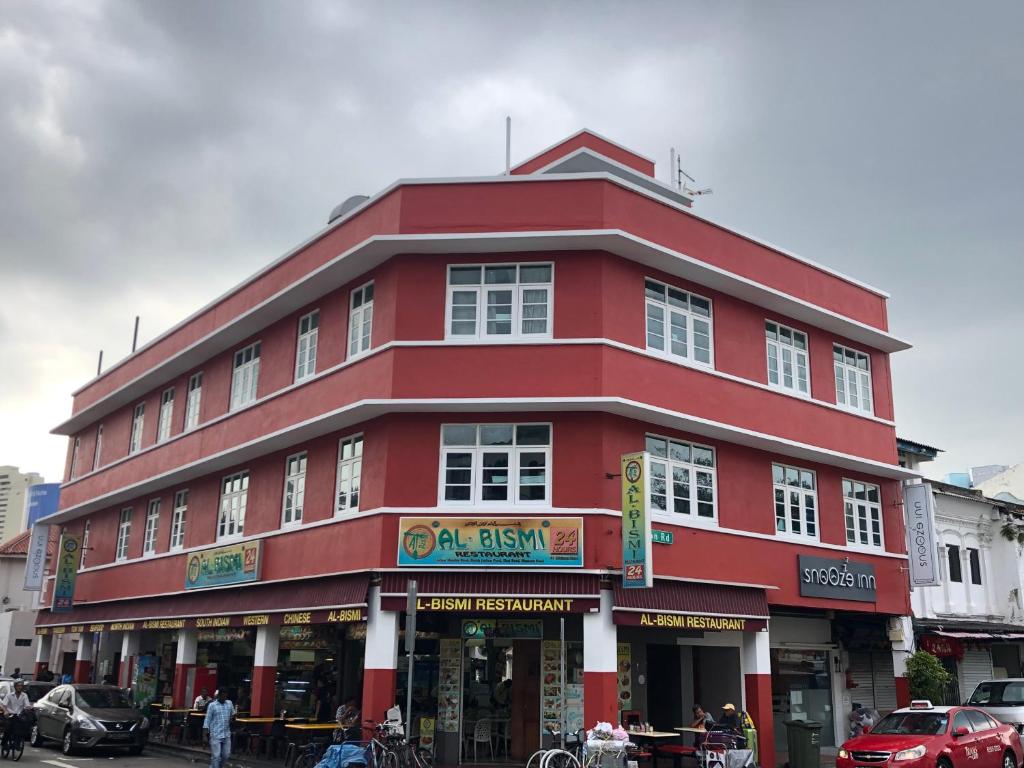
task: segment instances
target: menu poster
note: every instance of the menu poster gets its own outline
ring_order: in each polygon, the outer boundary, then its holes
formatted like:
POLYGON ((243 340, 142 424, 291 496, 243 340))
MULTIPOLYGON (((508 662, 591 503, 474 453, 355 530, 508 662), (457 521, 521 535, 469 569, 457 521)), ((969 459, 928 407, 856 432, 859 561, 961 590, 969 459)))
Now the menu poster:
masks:
POLYGON ((542 734, 547 732, 548 726, 561 732, 562 728, 561 667, 561 642, 557 640, 546 640, 542 642, 541 681, 541 724, 542 734))
POLYGON ((627 643, 617 643, 617 678, 619 707, 619 711, 632 709, 631 672, 631 645, 627 643))
POLYGON ((566 729, 567 734, 575 733, 584 728, 583 697, 583 690, 584 686, 581 684, 568 684, 565 689, 566 705, 565 709, 566 729))
POLYGON ((461 639, 441 639, 440 646, 438 692, 438 712, 435 729, 440 732, 458 733, 461 691, 461 663, 462 643, 461 639))

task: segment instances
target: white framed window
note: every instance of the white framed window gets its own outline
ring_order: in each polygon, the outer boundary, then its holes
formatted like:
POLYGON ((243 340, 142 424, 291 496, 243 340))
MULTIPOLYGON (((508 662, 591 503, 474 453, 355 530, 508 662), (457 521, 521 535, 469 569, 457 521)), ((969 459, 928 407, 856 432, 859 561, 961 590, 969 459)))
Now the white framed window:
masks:
POLYGON ((884 543, 882 524, 880 488, 876 485, 854 480, 843 479, 842 484, 843 489, 846 535, 848 545, 882 548, 884 543))
POLYGON ((336 496, 335 515, 349 512, 356 512, 359 508, 359 499, 361 483, 361 468, 363 452, 363 435, 359 434, 339 440, 338 460, 336 478, 336 496))
POLYGON ((170 535, 169 551, 181 550, 184 544, 185 530, 188 502, 188 490, 185 489, 175 492, 170 535))
POLYGON ((254 402, 257 396, 258 382, 260 363, 260 341, 235 352, 234 359, 232 382, 230 410, 234 410, 254 402))
POLYGON ((349 329, 349 358, 355 357, 369 350, 371 345, 374 289, 373 281, 351 291, 350 304, 349 329))
POLYGON ((448 270, 448 286, 446 308, 446 339, 549 338, 552 333, 553 267, 552 263, 524 263, 489 265, 449 265, 448 270))
POLYGON ((130 437, 129 454, 133 454, 137 452, 141 449, 144 424, 145 403, 139 403, 134 407, 130 437))
POLYGON ((81 445, 81 437, 75 437, 72 447, 72 451, 69 472, 69 479, 76 479, 78 472, 78 464, 81 445))
POLYGON ((315 374, 318 341, 319 309, 299 318, 296 357, 295 382, 298 382, 315 374))
POLYGON ((872 385, 870 363, 870 357, 865 353, 834 343, 833 348, 833 357, 837 404, 851 410, 872 414, 873 408, 872 385))
POLYGON ((304 451, 287 457, 286 462, 283 498, 282 525, 287 526, 301 523, 303 512, 306 468, 307 464, 307 452, 304 451))
POLYGON ((224 477, 222 482, 217 534, 217 541, 239 537, 243 535, 249 483, 249 471, 244 471, 224 477))
POLYGON ((103 426, 101 423, 97 428, 95 443, 95 447, 92 467, 93 471, 97 470, 101 465, 101 458, 103 443, 103 426))
POLYGON ((158 425, 157 442, 162 442, 170 438, 173 417, 174 397, 175 389, 172 387, 164 390, 161 396, 161 402, 158 417, 158 425))
POLYGON ((187 390, 185 416, 183 430, 186 431, 193 429, 199 424, 202 391, 203 373, 198 371, 189 378, 187 390))
POLYGON ((780 534, 818 539, 818 530, 816 476, 813 471, 776 463, 772 463, 776 532, 780 534))
POLYGON ((441 426, 441 460, 439 484, 439 505, 476 505, 497 506, 550 504, 550 486, 551 448, 552 442, 551 425, 547 423, 529 424, 448 424, 441 426))
POLYGON ((161 499, 157 498, 149 500, 144 531, 143 556, 155 554, 161 503, 161 499))
POLYGON ((121 509, 120 515, 115 553, 115 561, 122 561, 128 558, 128 550, 130 539, 132 516, 133 511, 131 507, 121 509))
POLYGON ((765 325, 767 349, 768 379, 770 385, 805 396, 810 395, 809 384, 808 341, 805 333, 771 321, 766 321, 765 325))
POLYGON ((81 542, 81 551, 79 569, 84 569, 86 566, 86 558, 89 547, 90 531, 90 521, 86 520, 84 524, 81 542))
POLYGON ((647 278, 645 284, 646 345, 647 349, 663 353, 669 357, 690 360, 708 366, 713 365, 712 307, 709 299, 682 290, 647 278))
POLYGON ((650 455, 650 500, 652 512, 666 515, 681 516, 682 520, 713 523, 717 518, 715 452, 711 447, 653 435, 646 435, 645 449, 650 455))

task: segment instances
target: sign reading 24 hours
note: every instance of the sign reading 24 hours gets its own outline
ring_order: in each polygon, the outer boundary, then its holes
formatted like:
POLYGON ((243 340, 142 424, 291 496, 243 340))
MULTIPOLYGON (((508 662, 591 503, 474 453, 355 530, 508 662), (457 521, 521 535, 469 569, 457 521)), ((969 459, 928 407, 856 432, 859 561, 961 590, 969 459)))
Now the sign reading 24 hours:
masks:
POLYGON ((401 518, 399 530, 398 564, 409 566, 472 566, 487 565, 518 566, 556 565, 562 567, 583 567, 583 519, 579 517, 525 518, 457 518, 453 517, 425 518, 401 518))

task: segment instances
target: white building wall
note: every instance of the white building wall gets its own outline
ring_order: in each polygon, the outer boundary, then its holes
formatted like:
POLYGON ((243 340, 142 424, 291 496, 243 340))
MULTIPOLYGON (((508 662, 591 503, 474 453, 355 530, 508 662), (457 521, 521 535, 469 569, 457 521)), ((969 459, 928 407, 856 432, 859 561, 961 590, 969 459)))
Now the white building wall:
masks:
POLYGON ((43 477, 35 473, 21 473, 15 466, 0 466, 0 544, 7 542, 23 530, 25 497, 26 489, 30 485, 44 482, 43 477))

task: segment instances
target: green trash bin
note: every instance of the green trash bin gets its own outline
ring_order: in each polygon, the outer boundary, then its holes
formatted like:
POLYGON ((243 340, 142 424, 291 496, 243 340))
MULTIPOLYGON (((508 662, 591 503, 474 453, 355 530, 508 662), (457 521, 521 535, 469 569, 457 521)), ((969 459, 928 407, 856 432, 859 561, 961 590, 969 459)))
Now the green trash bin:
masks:
POLYGON ((820 768, 820 732, 823 724, 819 721, 803 720, 788 720, 783 722, 787 730, 788 761, 790 768, 820 768))

